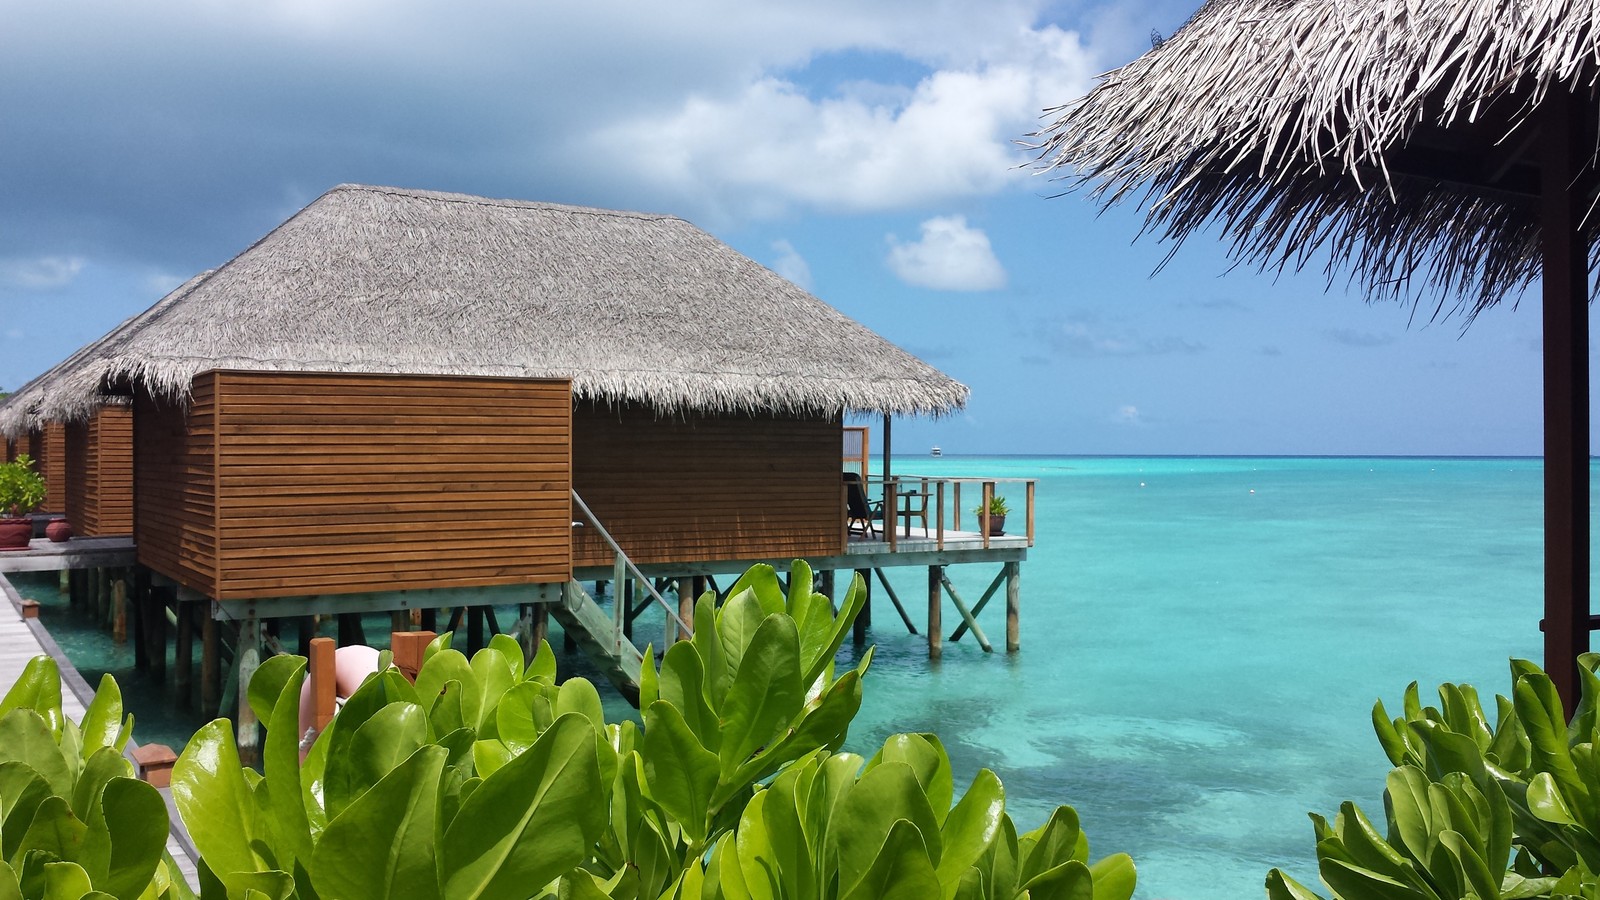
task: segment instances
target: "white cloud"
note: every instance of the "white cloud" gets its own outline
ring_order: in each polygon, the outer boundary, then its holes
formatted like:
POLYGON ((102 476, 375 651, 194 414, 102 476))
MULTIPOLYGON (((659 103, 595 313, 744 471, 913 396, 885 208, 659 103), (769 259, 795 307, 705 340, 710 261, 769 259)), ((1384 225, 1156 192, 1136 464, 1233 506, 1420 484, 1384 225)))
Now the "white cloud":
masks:
POLYGON ((0 282, 13 287, 31 290, 43 290, 63 287, 71 283, 82 270, 86 263, 84 258, 73 256, 56 256, 52 255, 27 259, 0 259, 0 282))
POLYGON ((1007 39, 984 47, 977 58, 941 62, 911 88, 857 81, 828 96, 813 96, 795 79, 768 74, 739 85, 705 85, 668 111, 628 119, 595 133, 588 144, 597 161, 607 160, 610 171, 628 171, 660 188, 715 204, 715 213, 736 217, 776 215, 794 206, 831 211, 859 212, 901 209, 992 193, 1027 180, 1029 155, 1015 141, 1039 126, 1041 111, 1081 95, 1090 85, 1095 65, 1077 34, 1051 26, 1035 29, 1019 27, 1007 39), (639 135, 649 136, 641 153, 639 135))
POLYGON ((5 335, 6 338, 12 340, 19 340, 25 337, 25 333, 22 329, 16 328, 11 328, 6 330, 5 335))
POLYGON ((806 261, 788 240, 776 240, 770 247, 779 254, 772 267, 775 272, 796 285, 808 291, 812 288, 811 272, 806 261))
POLYGON ((993 253, 988 237, 982 230, 968 226, 962 215, 926 219, 921 225, 921 238, 915 242, 901 243, 891 234, 888 239, 891 245, 887 262, 895 275, 909 284, 941 290, 980 291, 1002 288, 1006 282, 1005 270, 993 253))
POLYGON ((1118 408, 1115 412, 1112 418, 1113 422, 1120 424, 1137 426, 1143 424, 1140 411, 1135 405, 1125 405, 1118 408))

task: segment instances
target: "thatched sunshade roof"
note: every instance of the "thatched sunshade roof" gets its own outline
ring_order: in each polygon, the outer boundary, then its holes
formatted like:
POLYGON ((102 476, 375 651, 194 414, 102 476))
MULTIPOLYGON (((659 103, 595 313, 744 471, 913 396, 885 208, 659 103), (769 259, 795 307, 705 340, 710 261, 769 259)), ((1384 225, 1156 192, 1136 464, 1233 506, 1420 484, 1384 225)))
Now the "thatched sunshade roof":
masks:
MULTIPOLYGON (((1579 93, 1594 116, 1596 71, 1600 66, 1600 3, 1503 0, 1210 0, 1185 26, 1146 55, 1110 73, 1085 98, 1061 108, 1040 137, 1041 162, 1108 205, 1132 196, 1148 200, 1148 230, 1177 241, 1205 227, 1217 225, 1233 240, 1235 257, 1270 268, 1301 266, 1323 249, 1331 256, 1330 273, 1349 269, 1374 296, 1429 294, 1471 313, 1517 293, 1539 277, 1538 107, 1550 93, 1579 93)), ((1590 207, 1598 187, 1592 157, 1576 189, 1590 207)))
POLYGON ((1326 251, 1330 274, 1346 267, 1374 295, 1438 297, 1434 312, 1462 310, 1469 316, 1540 279, 1542 291, 1545 399, 1545 664, 1570 708, 1579 698, 1576 656, 1590 645, 1588 309, 1589 263, 1595 257, 1600 118, 1600 0, 1210 0, 1177 34, 1137 60, 1111 73, 1086 97, 1061 109, 1038 143, 1042 164, 1109 205, 1136 195, 1148 201, 1147 229, 1176 241, 1214 224, 1232 238, 1235 257, 1267 267, 1298 267, 1326 251))
POLYGON ((204 279, 101 346, 44 392, 36 414, 70 420, 93 410, 103 385, 133 386, 163 397, 184 398, 195 375, 210 369, 233 369, 570 378, 577 399, 643 404, 664 412, 945 414, 963 406, 969 389, 687 222, 676 217, 347 184, 331 190, 204 279))

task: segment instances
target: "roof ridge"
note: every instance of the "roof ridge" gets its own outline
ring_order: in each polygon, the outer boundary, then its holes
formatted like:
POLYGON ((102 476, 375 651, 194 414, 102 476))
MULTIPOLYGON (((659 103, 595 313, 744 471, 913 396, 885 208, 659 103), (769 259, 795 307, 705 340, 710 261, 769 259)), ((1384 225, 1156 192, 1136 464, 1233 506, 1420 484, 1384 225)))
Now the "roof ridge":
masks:
POLYGON ((326 191, 318 200, 325 198, 337 192, 356 191, 386 194, 470 205, 524 209, 555 210, 579 214, 649 220, 665 220, 688 221, 677 215, 630 210, 619 210, 543 201, 533 201, 508 198, 495 198, 456 192, 355 183, 342 183, 326 191))

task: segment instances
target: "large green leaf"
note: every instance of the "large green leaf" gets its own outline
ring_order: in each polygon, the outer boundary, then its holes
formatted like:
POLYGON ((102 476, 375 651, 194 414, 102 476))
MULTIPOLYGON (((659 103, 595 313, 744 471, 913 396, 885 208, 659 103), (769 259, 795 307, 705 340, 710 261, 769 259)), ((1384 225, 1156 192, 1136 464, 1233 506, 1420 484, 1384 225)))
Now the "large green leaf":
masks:
POLYGON ((421 706, 406 702, 395 702, 382 707, 356 729, 340 752, 338 743, 331 746, 324 787, 324 802, 330 821, 340 815, 344 809, 365 791, 380 780, 427 741, 428 724, 421 706))
MULTIPOLYGON (((749 591, 751 596, 759 606, 762 616, 784 613, 787 601, 783 589, 777 577, 775 568, 767 564, 757 564, 748 568, 727 591, 728 598, 737 598, 749 591)), ((809 584, 810 578, 809 568, 806 568, 806 579, 809 584)))
POLYGON ((1424 863, 1430 858, 1438 829, 1434 821, 1434 808, 1428 796, 1429 779, 1415 767, 1404 766, 1392 770, 1386 780, 1386 802, 1389 807, 1393 828, 1392 841, 1412 859, 1424 863))
POLYGON ((837 854, 840 885, 854 885, 871 868, 894 823, 899 820, 910 821, 920 835, 921 851, 935 872, 941 856, 939 829, 926 797, 911 767, 903 763, 889 761, 865 772, 846 793, 831 816, 828 838, 837 854))
POLYGON ((1136 886, 1136 868, 1131 857, 1124 853, 1117 853, 1106 857, 1090 865, 1089 869, 1093 879, 1093 900, 1130 900, 1136 886))
POLYGON ((73 862, 52 862, 44 865, 45 887, 41 900, 82 900, 94 897, 95 893, 90 876, 83 868, 73 862))
POLYGON ((4 719, 12 710, 23 709, 32 710, 45 720, 53 735, 59 734, 63 723, 61 685, 59 669, 53 658, 46 655, 32 657, 25 665, 23 671, 0 701, 0 719, 4 719))
POLYGON ((978 862, 999 834, 1005 806, 1004 790, 999 778, 990 770, 982 769, 977 774, 962 798, 949 813, 941 827, 942 852, 937 872, 945 897, 952 897, 966 871, 978 862))
POLYGON ((477 681, 470 664, 464 654, 450 649, 443 649, 429 657, 417 674, 415 685, 420 703, 430 713, 449 681, 461 682, 463 692, 473 692, 471 699, 462 698, 463 715, 470 711, 472 723, 476 722, 481 705, 475 692, 477 681))
POLYGON ((435 856, 435 820, 440 778, 448 753, 442 746, 421 747, 330 822, 318 842, 310 864, 313 882, 321 896, 346 900, 432 900, 439 896, 435 856))
POLYGON ((1591 828, 1595 825, 1594 804, 1572 761, 1568 743, 1565 717, 1561 700, 1549 678, 1542 673, 1531 673, 1518 678, 1514 686, 1513 697, 1515 708, 1529 739, 1533 762, 1538 771, 1550 772, 1568 806, 1581 822, 1591 828))
POLYGON ((0 900, 23 900, 23 896, 16 872, 8 863, 0 860, 0 900))
POLYGON ((173 767, 171 791, 178 811, 196 847, 212 871, 222 878, 237 872, 257 872, 262 863, 251 848, 251 842, 260 838, 255 820, 253 797, 245 781, 234 740, 232 725, 227 719, 217 719, 202 727, 191 739, 173 767))
POLYGON ((1436 900, 1432 896, 1388 877, 1335 859, 1323 858, 1320 862, 1319 870, 1324 881, 1339 897, 1361 898, 1365 900, 1436 900))
POLYGON ((46 780, 53 793, 65 797, 71 796, 74 777, 68 761, 58 744, 48 721, 35 710, 28 707, 19 707, 8 712, 0 721, 0 763, 13 760, 25 763, 46 780))
MULTIPOLYGON (((474 712, 475 718, 466 722, 481 731, 490 722, 503 695, 517 682, 520 671, 520 648, 517 652, 518 662, 515 666, 506 655, 493 645, 479 650, 471 659, 470 668, 475 678, 478 702, 474 712)), ((467 712, 468 708, 464 703, 463 712, 467 712)))
MULTIPOLYGON (((258 721, 270 724, 273 718, 273 712, 283 694, 284 688, 296 674, 306 672, 307 660, 303 657, 281 654, 264 659, 251 676, 247 692, 247 701, 258 721)), ((297 694, 295 699, 297 706, 299 698, 297 694)))
POLYGON ((535 701, 544 699, 550 687, 538 680, 528 680, 515 685, 503 695, 495 710, 496 732, 499 739, 518 753, 531 746, 547 723, 541 723, 534 715, 535 701))
MULTIPOLYGON (((802 674, 803 682, 808 690, 832 662, 839 648, 850 631, 852 624, 866 604, 866 589, 862 578, 858 575, 852 579, 851 584, 837 615, 831 621, 832 630, 822 647, 815 647, 804 635, 809 634, 813 626, 811 621, 802 624, 802 652, 805 668, 802 674)), ((810 619, 820 618, 820 609, 810 619)))
POLYGON ((643 762, 652 797, 680 824, 691 841, 697 844, 706 839, 706 817, 712 806, 711 800, 719 774, 717 757, 698 742, 676 707, 665 701, 658 701, 647 708, 642 750, 643 762))
POLYGON ((3 826, 0 830, 0 860, 8 860, 13 856, 41 803, 52 794, 49 784, 39 773, 22 761, 10 760, 0 763, 0 814, 3 818, 3 826))
POLYGON ((1018 880, 1024 888, 1043 873, 1073 860, 1086 863, 1087 848, 1076 811, 1071 806, 1058 806, 1044 825, 1023 837, 1023 843, 1032 843, 1024 855, 1019 868, 1018 880))
MULTIPOLYGON (((269 673, 268 681, 277 683, 277 694, 266 705, 267 734, 263 754, 263 766, 269 789, 257 792, 258 810, 278 864, 291 872, 295 862, 309 859, 312 848, 311 823, 306 808, 299 751, 299 715, 302 687, 307 676, 305 659, 292 656, 277 656, 266 661, 251 680, 251 692, 256 694, 263 670, 269 673)), ((259 684, 263 697, 267 695, 267 683, 259 684)))
POLYGON ((679 711, 686 725, 703 747, 713 752, 719 751, 721 744, 720 727, 715 713, 705 699, 705 672, 699 650, 694 641, 681 641, 668 648, 663 658, 656 689, 658 698, 669 703, 679 711))
POLYGON ((58 859, 74 861, 80 858, 88 827, 73 814, 65 799, 59 796, 50 796, 40 803, 11 860, 13 864, 34 852, 42 852, 58 859))
MULTIPOLYGON (((925 835, 910 821, 902 819, 894 822, 868 868, 841 895, 844 900, 923 900, 941 895, 935 868, 925 843, 925 835)), ((848 883, 841 866, 841 885, 848 883)))
MULTIPOLYGON (((748 590, 741 593, 730 593, 728 600, 717 615, 715 635, 720 644, 722 661, 730 680, 738 671, 744 654, 767 615, 754 591, 748 590)), ((712 659, 702 652, 702 657, 710 675, 712 659)))
POLYGON ((769 793, 764 791, 755 794, 745 808, 738 824, 734 845, 734 859, 729 861, 736 863, 740 871, 740 879, 752 900, 780 900, 784 895, 784 891, 763 813, 769 793))
POLYGON ((1096 893, 1092 875, 1085 864, 1078 860, 1069 860, 1038 874, 1024 884, 1023 889, 1032 900, 1094 900, 1096 893))
POLYGON ((583 716, 568 715, 558 718, 530 749, 494 774, 467 798, 445 833, 438 856, 445 900, 521 900, 583 860, 605 823, 593 727, 583 716))
POLYGON ((580 677, 572 677, 558 687, 553 711, 557 717, 569 713, 577 714, 585 717, 598 732, 603 733, 605 726, 603 706, 597 690, 592 682, 580 677))
POLYGON ((85 764, 76 782, 71 799, 71 808, 76 816, 87 822, 100 798, 100 793, 111 779, 121 777, 130 777, 134 774, 131 763, 117 751, 109 747, 102 747, 91 756, 85 764))
POLYGON ((804 697, 798 669, 798 638, 793 620, 784 615, 773 615, 761 622, 749 640, 721 710, 722 742, 719 752, 722 773, 728 777, 760 749, 780 738, 782 731, 802 708, 804 697))
POLYGON ((694 616, 694 632, 691 638, 703 668, 703 698, 714 714, 720 714, 722 700, 733 677, 736 666, 730 665, 724 654, 720 629, 720 615, 717 609, 714 594, 708 591, 696 601, 694 616))
POLYGON ((1322 897, 1285 874, 1279 869, 1275 868, 1269 871, 1266 880, 1266 889, 1269 900, 1325 900, 1322 897))
POLYGON ((120 690, 114 678, 108 673, 103 674, 98 687, 79 725, 82 744, 81 753, 86 759, 102 748, 109 747, 121 753, 127 738, 124 727, 123 705, 120 690))
POLYGON ((148 886, 162 858, 168 834, 169 822, 165 802, 158 790, 147 783, 133 778, 121 777, 110 780, 100 794, 98 806, 89 820, 81 861, 91 876, 97 889, 123 900, 136 900, 148 886))
POLYGON ((876 755, 868 761, 866 768, 870 769, 883 762, 894 761, 906 763, 915 772, 933 810, 935 818, 942 826, 953 798, 953 771, 947 754, 936 735, 925 733, 918 734, 902 733, 889 736, 876 755))

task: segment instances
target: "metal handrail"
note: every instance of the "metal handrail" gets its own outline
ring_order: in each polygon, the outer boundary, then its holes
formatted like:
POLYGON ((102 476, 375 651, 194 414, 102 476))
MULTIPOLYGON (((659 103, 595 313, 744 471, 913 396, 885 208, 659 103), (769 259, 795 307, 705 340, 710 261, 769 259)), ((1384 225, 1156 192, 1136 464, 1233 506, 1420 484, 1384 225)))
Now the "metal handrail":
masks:
MULTIPOLYGON (((624 569, 636 579, 655 602, 659 604, 674 619, 685 635, 694 633, 692 626, 683 619, 676 608, 665 600, 655 589, 652 583, 632 561, 600 522, 575 489, 571 493, 572 500, 584 516, 614 553, 619 574, 624 569)), ((616 597, 614 603, 616 610, 616 641, 622 641, 622 618, 625 614, 621 578, 615 579, 616 597)))

